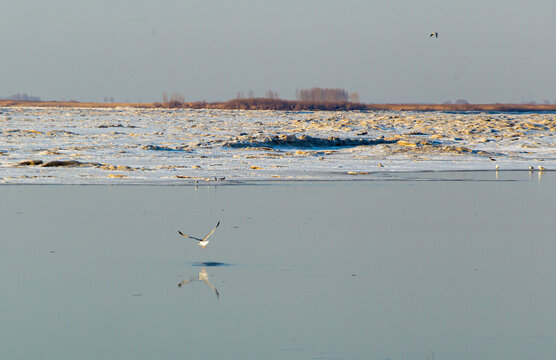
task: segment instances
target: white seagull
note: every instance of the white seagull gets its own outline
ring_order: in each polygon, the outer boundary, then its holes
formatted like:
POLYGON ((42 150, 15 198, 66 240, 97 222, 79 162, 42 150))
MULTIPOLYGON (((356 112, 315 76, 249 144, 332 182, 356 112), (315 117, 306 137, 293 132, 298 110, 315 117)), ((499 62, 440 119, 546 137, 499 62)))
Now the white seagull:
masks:
POLYGON ((220 221, 218 221, 218 222, 214 228, 203 238, 202 239, 184 234, 180 231, 178 231, 179 234, 185 237, 187 237, 198 241, 198 245, 202 247, 203 248, 205 248, 209 242, 208 238, 213 234, 220 223, 220 221))
POLYGON ((434 37, 438 38, 438 32, 434 32, 430 34, 430 37, 436 36, 434 37))

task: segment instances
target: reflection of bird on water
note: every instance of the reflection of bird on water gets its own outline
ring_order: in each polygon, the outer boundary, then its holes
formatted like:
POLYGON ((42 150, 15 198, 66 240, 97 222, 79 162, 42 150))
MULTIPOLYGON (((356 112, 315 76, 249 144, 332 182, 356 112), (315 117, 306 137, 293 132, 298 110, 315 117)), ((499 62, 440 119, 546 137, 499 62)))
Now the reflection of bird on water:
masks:
POLYGON ((208 274, 205 268, 203 267, 199 272, 198 277, 191 277, 187 280, 185 280, 179 283, 178 287, 182 288, 181 287, 186 285, 191 282, 196 281, 201 281, 203 282, 212 289, 213 289, 216 295, 217 299, 219 298, 219 293, 217 289, 209 282, 208 278, 208 274))
POLYGON ((201 239, 196 237, 194 237, 184 234, 180 231, 178 231, 179 234, 185 237, 187 237, 198 241, 199 246, 200 246, 203 248, 205 248, 209 242, 208 238, 211 236, 219 225, 220 224, 220 220, 216 225, 205 237, 201 239))

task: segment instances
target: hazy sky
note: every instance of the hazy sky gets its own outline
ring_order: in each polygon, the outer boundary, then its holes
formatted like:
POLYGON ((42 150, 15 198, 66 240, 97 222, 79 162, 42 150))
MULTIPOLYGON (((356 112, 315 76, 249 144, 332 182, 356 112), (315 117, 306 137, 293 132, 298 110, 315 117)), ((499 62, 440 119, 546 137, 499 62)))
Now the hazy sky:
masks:
POLYGON ((2 2, 0 6, 0 98, 21 92, 39 96, 44 100, 54 99, 102 101, 105 95, 119 101, 158 101, 163 91, 182 93, 187 100, 223 100, 233 98, 239 90, 262 95, 270 88, 284 98, 293 98, 296 89, 318 87, 341 88, 358 93, 363 102, 442 102, 462 98, 472 102, 491 102, 556 101, 556 0, 473 0, 461 1, 439 0, 202 0, 198 1, 182 0, 19 0, 2 2), (428 38, 432 31, 439 31, 439 39, 428 38))

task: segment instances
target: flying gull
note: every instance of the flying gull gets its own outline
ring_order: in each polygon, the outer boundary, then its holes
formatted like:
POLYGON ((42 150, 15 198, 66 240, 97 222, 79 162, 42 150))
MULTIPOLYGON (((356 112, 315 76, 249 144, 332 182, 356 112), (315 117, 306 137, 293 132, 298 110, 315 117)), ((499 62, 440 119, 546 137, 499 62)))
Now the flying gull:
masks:
POLYGON ((434 37, 438 38, 438 32, 433 32, 430 34, 430 37, 436 36, 434 37))
POLYGON ((203 238, 202 239, 184 234, 180 231, 178 231, 179 234, 185 237, 187 237, 198 241, 198 245, 202 247, 203 248, 205 248, 209 242, 208 238, 213 234, 220 223, 220 221, 218 221, 218 222, 214 228, 203 238))

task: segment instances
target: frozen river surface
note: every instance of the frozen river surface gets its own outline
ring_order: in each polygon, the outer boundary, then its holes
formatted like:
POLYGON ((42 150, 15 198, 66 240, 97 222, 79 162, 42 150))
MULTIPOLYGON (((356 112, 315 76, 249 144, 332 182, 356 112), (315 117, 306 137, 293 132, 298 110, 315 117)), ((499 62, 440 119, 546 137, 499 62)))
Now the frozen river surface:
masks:
POLYGON ((0 108, 0 183, 71 184, 185 184, 197 181, 238 181, 291 179, 302 180, 386 178, 403 171, 494 170, 497 164, 501 171, 544 167, 548 170, 556 169, 556 114, 543 114, 408 112, 315 112, 141 109, 135 108, 100 109, 65 108, 6 108, 0 108))

